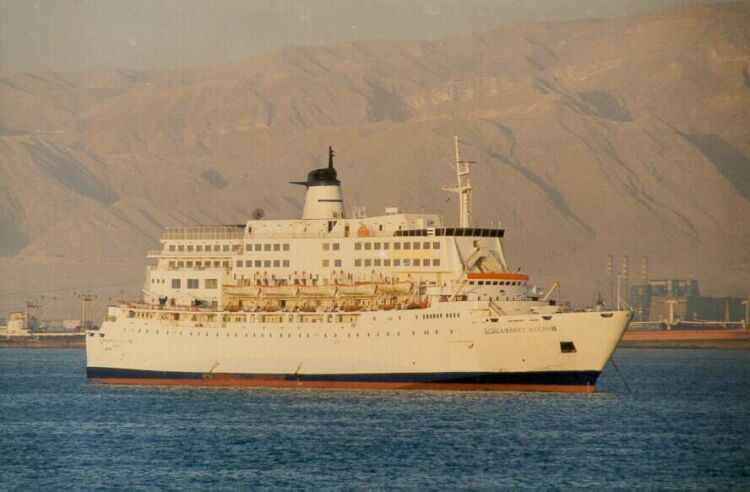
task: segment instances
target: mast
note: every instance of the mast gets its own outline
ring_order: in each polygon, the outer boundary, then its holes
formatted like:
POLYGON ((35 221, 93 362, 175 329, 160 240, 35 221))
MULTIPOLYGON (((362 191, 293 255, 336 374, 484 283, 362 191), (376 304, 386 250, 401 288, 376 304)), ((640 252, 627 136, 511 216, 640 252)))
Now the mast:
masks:
POLYGON ((471 193, 472 189, 470 181, 470 165, 475 163, 475 161, 461 160, 460 156, 459 141, 458 137, 454 135, 455 157, 455 162, 457 181, 457 187, 443 187, 444 190, 459 194, 459 226, 463 228, 471 227, 472 209, 471 193))

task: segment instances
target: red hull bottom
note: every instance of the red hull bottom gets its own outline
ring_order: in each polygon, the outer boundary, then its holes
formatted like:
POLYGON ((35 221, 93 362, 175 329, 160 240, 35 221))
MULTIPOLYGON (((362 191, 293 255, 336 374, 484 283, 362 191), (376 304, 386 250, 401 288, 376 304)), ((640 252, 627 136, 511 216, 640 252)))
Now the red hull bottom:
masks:
POLYGON ((220 377, 213 377, 201 379, 163 378, 132 378, 116 377, 112 378, 102 377, 89 379, 96 383, 124 385, 166 386, 215 387, 252 387, 309 389, 360 390, 432 390, 455 391, 502 391, 535 392, 584 393, 595 393, 595 385, 537 384, 500 383, 448 383, 388 382, 328 381, 300 381, 280 379, 267 379, 220 377))

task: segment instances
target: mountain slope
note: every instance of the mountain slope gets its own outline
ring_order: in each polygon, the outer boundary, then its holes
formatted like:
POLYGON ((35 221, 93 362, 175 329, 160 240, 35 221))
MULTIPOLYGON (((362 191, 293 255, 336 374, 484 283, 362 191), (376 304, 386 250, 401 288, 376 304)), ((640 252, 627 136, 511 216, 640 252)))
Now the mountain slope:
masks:
POLYGON ((474 171, 476 221, 483 224, 500 221, 507 229, 509 259, 545 284, 562 279, 565 296, 588 302, 596 289, 604 291, 605 255, 649 256, 654 276, 696 276, 709 291, 746 295, 750 281, 750 59, 750 9, 745 3, 725 6, 671 11, 658 15, 619 19, 521 25, 433 42, 361 42, 314 48, 291 48, 231 65, 161 72, 113 72, 86 74, 11 74, 0 78, 0 263, 6 274, 1 289, 19 295, 62 285, 49 271, 72 269, 78 272, 78 287, 114 284, 127 264, 136 272, 123 283, 139 277, 145 250, 157 246, 160 228, 169 225, 243 222, 259 206, 273 219, 301 213, 302 190, 284 184, 324 161, 328 144, 335 146, 348 204, 368 205, 370 214, 392 204, 408 210, 435 210, 453 219, 458 204, 439 187, 451 183, 452 135, 461 136, 468 157, 479 162, 474 171))

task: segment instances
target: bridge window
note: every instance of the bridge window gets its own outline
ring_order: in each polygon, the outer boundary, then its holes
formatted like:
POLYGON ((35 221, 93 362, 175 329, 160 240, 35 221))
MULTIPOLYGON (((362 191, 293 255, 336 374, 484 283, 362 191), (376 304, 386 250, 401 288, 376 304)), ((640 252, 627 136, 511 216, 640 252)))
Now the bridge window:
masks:
POLYGON ((187 279, 187 288, 190 289, 197 289, 198 287, 198 279, 187 279))

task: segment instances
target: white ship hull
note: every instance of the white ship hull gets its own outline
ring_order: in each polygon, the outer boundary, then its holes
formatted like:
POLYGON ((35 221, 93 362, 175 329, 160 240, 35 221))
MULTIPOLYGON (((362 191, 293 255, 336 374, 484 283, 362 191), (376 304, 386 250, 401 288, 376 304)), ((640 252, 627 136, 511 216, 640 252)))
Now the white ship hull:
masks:
POLYGON ((630 316, 626 311, 556 313, 551 315, 527 314, 495 317, 485 303, 440 303, 439 309, 364 312, 358 315, 341 313, 275 313, 261 314, 227 313, 216 315, 216 322, 160 320, 171 316, 166 312, 144 311, 167 316, 140 317, 128 308, 111 308, 110 315, 99 330, 89 332, 87 338, 88 377, 98 382, 128 384, 175 384, 209 386, 251 386, 404 389, 409 388, 515 390, 590 392, 627 326, 630 316))

